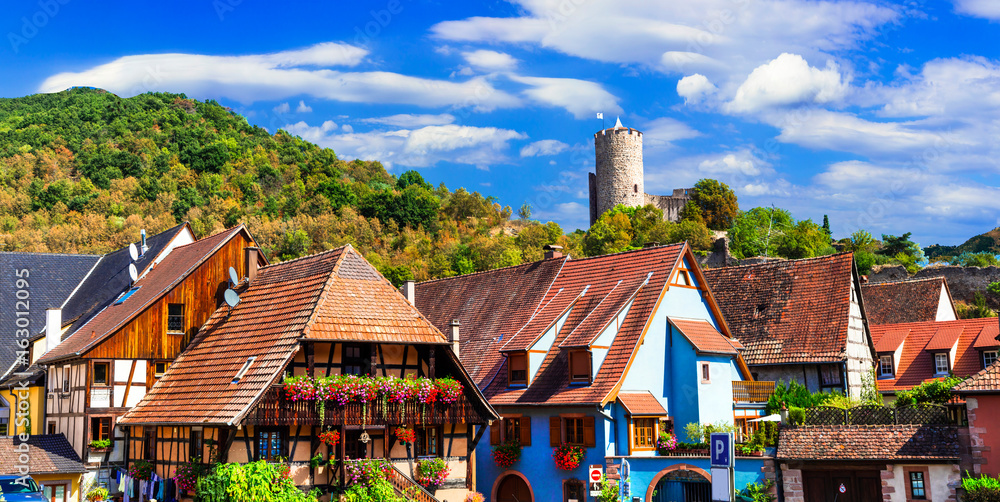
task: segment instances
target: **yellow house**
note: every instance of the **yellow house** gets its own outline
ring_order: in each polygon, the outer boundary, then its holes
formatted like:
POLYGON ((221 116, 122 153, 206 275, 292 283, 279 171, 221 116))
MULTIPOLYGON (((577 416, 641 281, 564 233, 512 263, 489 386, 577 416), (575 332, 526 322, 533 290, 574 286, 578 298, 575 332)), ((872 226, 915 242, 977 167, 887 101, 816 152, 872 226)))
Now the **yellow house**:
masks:
POLYGON ((32 344, 31 355, 31 365, 28 369, 13 370, 0 384, 0 436, 27 434, 37 434, 53 432, 44 429, 45 371, 33 363, 44 351, 45 341, 44 337, 37 340, 32 344))
POLYGON ((9 475, 30 475, 41 487, 47 499, 53 502, 80 502, 83 498, 81 491, 81 478, 85 470, 79 457, 62 434, 30 435, 25 443, 17 436, 0 437, 0 474, 9 475), (27 459, 28 463, 22 463, 20 459, 27 459))

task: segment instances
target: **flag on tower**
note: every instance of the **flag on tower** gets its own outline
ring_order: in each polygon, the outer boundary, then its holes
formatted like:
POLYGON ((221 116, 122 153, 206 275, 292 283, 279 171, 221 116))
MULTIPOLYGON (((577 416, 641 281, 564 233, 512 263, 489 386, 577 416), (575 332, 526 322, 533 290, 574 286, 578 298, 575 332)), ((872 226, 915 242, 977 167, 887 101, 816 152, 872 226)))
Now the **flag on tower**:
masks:
POLYGON ((597 112, 597 119, 602 119, 603 121, 603 113, 601 112, 597 112))

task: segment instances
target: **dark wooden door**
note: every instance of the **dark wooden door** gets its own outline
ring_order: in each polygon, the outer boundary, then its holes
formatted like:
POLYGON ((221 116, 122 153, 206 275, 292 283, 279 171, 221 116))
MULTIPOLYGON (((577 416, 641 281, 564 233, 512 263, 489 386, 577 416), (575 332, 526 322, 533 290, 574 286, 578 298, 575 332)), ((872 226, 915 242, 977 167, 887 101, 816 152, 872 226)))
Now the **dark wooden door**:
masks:
POLYGON ((880 471, 869 469, 864 470, 842 471, 803 470, 803 488, 806 501, 814 502, 881 502, 883 498, 881 490, 880 471), (846 490, 842 495, 839 490, 841 485, 846 490))
POLYGON ((508 475, 501 482, 497 490, 497 502, 533 502, 530 492, 526 483, 520 477, 512 475, 508 475))

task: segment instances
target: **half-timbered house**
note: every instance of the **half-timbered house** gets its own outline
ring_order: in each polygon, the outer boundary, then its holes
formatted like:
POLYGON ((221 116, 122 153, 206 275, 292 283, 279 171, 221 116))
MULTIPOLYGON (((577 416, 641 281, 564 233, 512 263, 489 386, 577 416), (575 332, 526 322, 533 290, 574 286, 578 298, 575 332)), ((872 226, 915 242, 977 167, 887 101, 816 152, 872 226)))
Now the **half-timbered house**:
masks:
POLYGON ((75 450, 91 468, 123 461, 122 434, 116 434, 116 419, 139 401, 190 341, 193 335, 217 308, 229 283, 229 267, 245 275, 249 263, 266 263, 249 232, 242 225, 189 244, 178 246, 147 268, 141 277, 94 315, 82 314, 79 326, 37 361, 47 372, 46 427, 53 433, 63 433, 75 450), (110 441, 112 447, 102 448, 93 441, 110 441))
MULTIPOLYGON (((460 364, 451 339, 432 325, 356 251, 349 246, 255 270, 236 290, 241 300, 232 309, 225 305, 210 318, 191 343, 140 402, 118 422, 128 426, 129 458, 151 461, 160 477, 170 476, 176 466, 196 458, 242 463, 260 460, 289 462, 292 479, 301 487, 316 487, 329 492, 335 484, 343 486, 345 459, 387 458, 394 467, 390 479, 398 489, 413 488, 413 463, 430 458, 444 458, 451 472, 436 496, 448 500, 461 500, 474 485, 474 468, 470 455, 490 421, 498 418, 460 364), (361 378, 452 378, 463 384, 462 394, 449 404, 392 403, 380 400, 339 404, 326 400, 321 412, 316 400, 291 400, 282 385, 286 378, 334 377, 353 374, 361 378), (396 434, 401 426, 415 433, 414 443, 403 445, 396 434), (335 447, 320 441, 321 433, 337 431, 341 439, 335 447)), ((435 500, 428 493, 420 491, 421 500, 435 500)))

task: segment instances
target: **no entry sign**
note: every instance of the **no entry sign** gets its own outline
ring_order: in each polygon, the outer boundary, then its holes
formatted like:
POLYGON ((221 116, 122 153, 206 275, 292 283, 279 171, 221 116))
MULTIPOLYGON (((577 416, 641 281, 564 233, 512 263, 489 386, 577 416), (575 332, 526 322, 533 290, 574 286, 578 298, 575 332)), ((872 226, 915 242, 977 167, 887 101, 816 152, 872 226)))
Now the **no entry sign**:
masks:
POLYGON ((598 465, 590 465, 590 478, 591 482, 600 482, 602 474, 602 466, 598 465))

